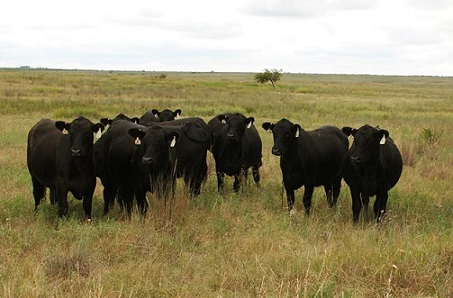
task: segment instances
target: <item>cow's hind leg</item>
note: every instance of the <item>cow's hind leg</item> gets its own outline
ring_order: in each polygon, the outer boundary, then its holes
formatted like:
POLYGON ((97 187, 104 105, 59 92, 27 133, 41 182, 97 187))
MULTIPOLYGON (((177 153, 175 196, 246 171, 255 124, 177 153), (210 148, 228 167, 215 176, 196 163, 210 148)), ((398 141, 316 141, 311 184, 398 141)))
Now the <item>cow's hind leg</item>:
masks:
POLYGON ((305 185, 305 188, 303 198, 303 202, 306 214, 309 215, 311 211, 311 204, 314 187, 305 185))
POLYGON ((32 177, 33 193, 34 198, 35 202, 35 211, 37 211, 38 206, 40 203, 41 199, 45 197, 46 187, 39 182, 35 177, 32 177))
POLYGON ((117 190, 116 187, 109 185, 106 184, 104 187, 103 193, 104 201, 104 205, 103 214, 106 215, 109 213, 110 208, 112 208, 113 207, 116 194, 117 190))
POLYGON ((335 205, 333 197, 333 186, 329 184, 325 185, 324 186, 324 187, 326 195, 327 202, 329 206, 329 207, 333 208, 335 205))
POLYGON ((338 179, 333 182, 333 186, 332 187, 333 191, 332 198, 332 204, 334 204, 330 207, 335 207, 337 203, 340 194, 341 186, 341 182, 342 178, 343 177, 339 176, 338 179))
POLYGON ((252 165, 252 170, 253 178, 255 182, 259 187, 260 185, 260 174, 259 169, 260 165, 254 165, 253 167, 252 165))
POLYGON ((132 213, 132 209, 134 193, 134 187, 132 186, 129 186, 125 187, 120 187, 118 191, 118 193, 119 199, 123 201, 126 211, 128 218, 130 218, 132 213))

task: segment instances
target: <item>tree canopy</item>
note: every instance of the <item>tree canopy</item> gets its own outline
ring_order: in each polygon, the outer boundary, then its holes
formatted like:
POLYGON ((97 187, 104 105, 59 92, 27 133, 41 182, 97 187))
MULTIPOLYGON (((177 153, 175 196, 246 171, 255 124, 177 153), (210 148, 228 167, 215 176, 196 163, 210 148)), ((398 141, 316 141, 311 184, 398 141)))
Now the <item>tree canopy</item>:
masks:
POLYGON ((279 70, 275 69, 269 70, 270 69, 266 69, 261 73, 257 73, 255 76, 255 81, 260 83, 262 84, 266 83, 270 81, 271 82, 274 89, 275 89, 275 83, 279 80, 280 80, 283 74, 281 69, 279 70))

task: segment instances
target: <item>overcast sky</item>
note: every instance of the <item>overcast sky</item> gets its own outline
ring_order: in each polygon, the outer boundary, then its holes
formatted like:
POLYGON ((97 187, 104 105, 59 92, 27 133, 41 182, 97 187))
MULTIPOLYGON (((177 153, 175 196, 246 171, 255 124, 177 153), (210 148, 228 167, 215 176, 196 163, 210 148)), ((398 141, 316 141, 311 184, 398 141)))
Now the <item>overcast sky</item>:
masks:
POLYGON ((127 1, 81 0, 76 1, 46 0, 15 0, 3 3, 0 13, 0 67, 17 67, 21 66, 78 69, 173 71, 261 72, 265 68, 275 68, 294 73, 319 73, 453 76, 453 0, 203 0, 131 0, 127 1))

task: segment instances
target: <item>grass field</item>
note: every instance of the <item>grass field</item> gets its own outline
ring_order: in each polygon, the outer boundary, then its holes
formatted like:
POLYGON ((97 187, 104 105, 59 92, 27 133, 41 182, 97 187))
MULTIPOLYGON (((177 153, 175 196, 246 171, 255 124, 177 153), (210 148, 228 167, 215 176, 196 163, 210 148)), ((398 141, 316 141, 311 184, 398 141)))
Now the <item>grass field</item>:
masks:
POLYGON ((284 74, 274 90, 271 85, 253 83, 253 73, 182 73, 14 70, 0 70, 0 110, 2 121, 0 128, 0 273, 0 297, 313 297, 453 297, 453 143, 450 133, 453 129, 453 78, 284 74), (71 198, 68 217, 62 221, 57 218, 57 209, 46 200, 35 215, 31 184, 26 164, 26 140, 29 129, 42 117, 69 121, 81 115, 97 122, 101 117, 112 117, 121 111, 130 116, 139 116, 151 108, 182 109, 182 116, 200 116, 207 121, 220 112, 232 111, 255 117, 255 123, 263 141, 262 187, 258 190, 250 180, 237 195, 232 191, 232 178, 226 179, 225 191, 218 193, 212 157, 209 152, 209 175, 200 197, 191 201, 179 181, 171 220, 167 219, 164 203, 149 195, 150 209, 145 219, 135 212, 130 220, 125 220, 117 205, 108 217, 102 217, 102 185, 98 183, 93 204, 93 224, 84 223, 81 202, 71 198), (390 191, 387 220, 377 226, 372 218, 371 210, 361 218, 358 225, 353 225, 349 191, 344 182, 337 207, 329 210, 321 188, 315 190, 311 216, 305 217, 301 200, 303 189, 296 191, 296 215, 290 219, 282 186, 278 158, 271 154, 272 135, 261 129, 262 122, 279 120, 284 117, 309 130, 325 124, 358 127, 366 123, 387 129, 402 153, 404 161, 403 175, 395 188, 390 191))

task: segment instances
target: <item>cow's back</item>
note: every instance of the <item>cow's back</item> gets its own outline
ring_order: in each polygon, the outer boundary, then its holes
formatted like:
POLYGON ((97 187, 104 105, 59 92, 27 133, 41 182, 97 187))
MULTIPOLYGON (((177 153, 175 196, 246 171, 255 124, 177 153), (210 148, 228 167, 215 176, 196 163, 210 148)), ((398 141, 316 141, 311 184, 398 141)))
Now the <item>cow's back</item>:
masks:
POLYGON ((63 136, 62 132, 56 128, 54 121, 47 119, 42 119, 29 131, 27 143, 27 164, 30 174, 38 180, 45 186, 55 188, 56 166, 57 161, 56 158, 56 150, 63 136))
POLYGON ((246 129, 243 141, 242 149, 243 151, 244 165, 246 169, 253 165, 260 165, 261 167, 262 161, 262 141, 256 128, 253 124, 249 129, 246 129))
POLYGON ((297 162, 289 160, 289 167, 292 168, 292 164, 298 163, 302 177, 303 184, 310 180, 316 186, 323 185, 333 180, 341 174, 344 157, 348 149, 348 139, 339 128, 332 126, 325 126, 306 133, 301 133, 298 141, 297 162))

